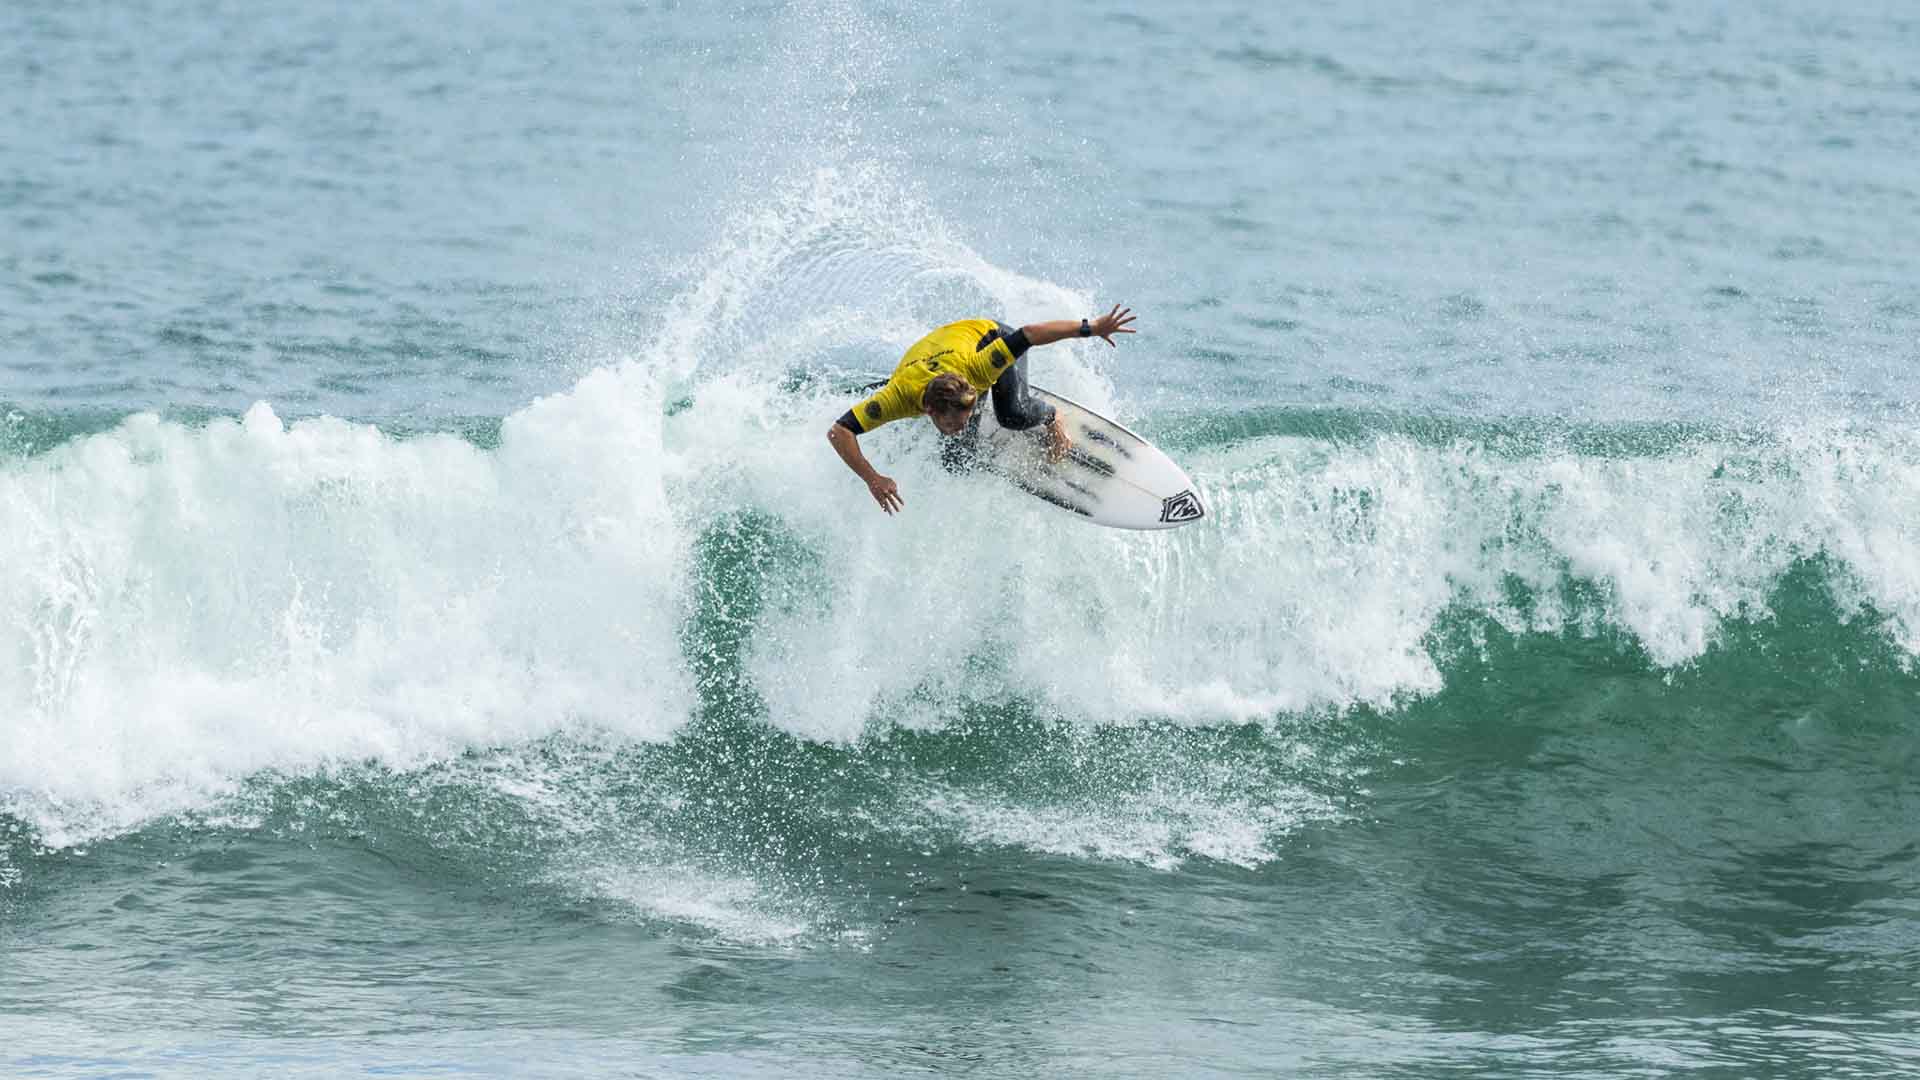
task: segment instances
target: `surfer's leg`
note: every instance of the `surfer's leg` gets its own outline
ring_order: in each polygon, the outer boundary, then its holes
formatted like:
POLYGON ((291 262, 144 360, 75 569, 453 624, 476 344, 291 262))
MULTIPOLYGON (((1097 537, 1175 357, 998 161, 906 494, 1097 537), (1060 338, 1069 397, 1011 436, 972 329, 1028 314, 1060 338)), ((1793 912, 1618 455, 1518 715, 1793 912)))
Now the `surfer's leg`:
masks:
POLYGON ((990 389, 996 419, 1002 428, 1017 431, 1052 422, 1055 408, 1032 394, 1027 380, 1027 357, 1023 355, 1002 373, 990 389))

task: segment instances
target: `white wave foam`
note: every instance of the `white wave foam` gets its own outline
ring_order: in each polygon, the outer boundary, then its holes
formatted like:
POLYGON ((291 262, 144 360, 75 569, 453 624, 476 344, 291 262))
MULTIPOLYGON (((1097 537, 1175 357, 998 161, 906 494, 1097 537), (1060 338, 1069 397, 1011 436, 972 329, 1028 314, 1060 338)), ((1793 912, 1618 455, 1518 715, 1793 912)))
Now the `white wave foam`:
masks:
MULTIPOLYGON (((1347 444, 1274 436, 1181 455, 1202 487, 1214 518, 1171 534, 1095 530, 988 477, 944 474, 926 425, 898 424, 863 440, 870 457, 902 483, 906 513, 887 519, 825 444, 825 428, 849 400, 836 376, 885 370, 914 336, 941 319, 987 313, 1015 322, 1090 310, 1091 296, 995 268, 908 200, 883 171, 818 170, 764 201, 724 238, 704 277, 669 307, 652 347, 508 418, 492 452, 446 436, 402 441, 332 418, 284 425, 268 406, 196 429, 143 416, 36 457, 0 463, 1 800, 57 845, 215 801, 261 769, 297 773, 368 758, 397 768, 580 726, 640 739, 670 736, 695 703, 678 636, 707 583, 688 573, 693 540, 750 512, 778 524, 800 554, 773 560, 743 663, 777 725, 813 739, 854 740, 875 717, 947 713, 954 702, 1016 695, 1096 724, 1156 715, 1206 723, 1365 703, 1383 706, 1442 687, 1430 637, 1450 604, 1467 603, 1519 631, 1616 626, 1665 666, 1697 659, 1729 617, 1765 617, 1771 591, 1797 559, 1826 556, 1843 604, 1886 612, 1899 647, 1920 654, 1920 447, 1903 434, 1814 429, 1764 445, 1703 443, 1647 457, 1494 454, 1466 441, 1438 447, 1391 435, 1347 444), (1565 599, 1572 579, 1595 586, 1598 610, 1565 599)), ((1034 378, 1109 410, 1114 399, 1087 346, 1073 341, 1034 352, 1034 378)))
POLYGON ((9 675, 0 684, 0 808, 29 820, 43 843, 62 846, 221 801, 263 769, 297 774, 364 760, 403 770, 478 746, 514 744, 573 727, 651 739, 672 734, 694 701, 677 639, 692 591, 684 562, 693 531, 818 468, 824 428, 775 388, 798 370, 885 370, 928 316, 1059 306, 1063 291, 992 268, 909 203, 880 170, 804 174, 740 219, 700 281, 670 306, 649 348, 509 417, 492 452, 447 436, 398 441, 370 427, 322 417, 285 426, 267 404, 197 429, 143 415, 40 456, 0 464, 0 659, 9 675), (674 424, 665 418, 666 391, 697 390, 701 409, 674 424), (767 454, 798 442, 802 427, 816 436, 776 469, 767 454))
POLYGON ((814 930, 817 922, 798 903, 750 877, 715 872, 670 854, 641 854, 621 859, 590 862, 557 869, 549 875, 554 882, 581 897, 618 903, 647 919, 694 926, 733 942, 764 945, 793 943, 814 930))
POLYGON ((15 676, 0 687, 8 737, 0 777, 10 810, 33 820, 45 842, 59 845, 215 800, 260 769, 297 771, 368 758, 402 768, 477 745, 530 739, 580 721, 639 737, 664 737, 683 719, 690 696, 676 648, 680 535, 663 504, 657 393, 631 368, 596 372, 568 394, 544 400, 509 421, 493 454, 446 436, 398 442, 368 427, 322 418, 285 427, 266 405, 197 431, 147 415, 0 471, 0 607, 9 617, 0 649, 15 676))
POLYGON ((1268 790, 1258 798, 1226 798, 1216 793, 1156 784, 1123 799, 1045 804, 940 790, 923 800, 924 810, 971 843, 1005 845, 1060 856, 1132 862, 1164 870, 1175 869, 1194 856, 1251 869, 1278 857, 1278 841, 1302 824, 1336 817, 1336 810, 1327 798, 1305 790, 1268 790))
POLYGON ((765 612, 754 634, 753 676, 773 700, 776 720, 808 735, 852 738, 877 705, 915 690, 936 701, 1015 694, 1043 697, 1057 712, 1096 719, 1149 715, 1212 722, 1363 703, 1383 707, 1442 688, 1431 637, 1447 609, 1463 603, 1520 632, 1624 630, 1662 667, 1699 659, 1729 619, 1769 619, 1771 596, 1789 569, 1808 557, 1829 559, 1843 610, 1885 613, 1897 646, 1920 652, 1919 448, 1900 436, 1823 431, 1764 446, 1698 445, 1650 458, 1602 458, 1563 452, 1504 458, 1467 443, 1435 447, 1392 435, 1350 445, 1278 436, 1185 456, 1214 511, 1213 521, 1170 534, 1138 535, 1096 531, 987 479, 942 477, 912 436, 868 440, 903 486, 907 512, 891 521, 869 508, 864 490, 822 453, 806 454, 812 431, 756 461, 753 500, 797 528, 822 555, 820 596, 765 612), (1572 599, 1571 581, 1592 585, 1598 603, 1572 599))

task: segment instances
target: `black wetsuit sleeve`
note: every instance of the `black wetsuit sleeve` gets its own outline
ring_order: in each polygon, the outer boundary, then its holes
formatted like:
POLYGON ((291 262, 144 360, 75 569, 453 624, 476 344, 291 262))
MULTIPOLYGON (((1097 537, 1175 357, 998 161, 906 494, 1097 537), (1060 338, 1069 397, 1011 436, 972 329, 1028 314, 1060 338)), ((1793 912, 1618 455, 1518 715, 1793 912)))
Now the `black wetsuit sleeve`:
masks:
POLYGON ((853 412, 850 408, 840 417, 836 420, 836 424, 852 432, 856 435, 865 434, 853 412))
POLYGON ((1013 356, 1017 360, 1025 354, 1031 346, 1023 328, 1002 335, 1013 356))

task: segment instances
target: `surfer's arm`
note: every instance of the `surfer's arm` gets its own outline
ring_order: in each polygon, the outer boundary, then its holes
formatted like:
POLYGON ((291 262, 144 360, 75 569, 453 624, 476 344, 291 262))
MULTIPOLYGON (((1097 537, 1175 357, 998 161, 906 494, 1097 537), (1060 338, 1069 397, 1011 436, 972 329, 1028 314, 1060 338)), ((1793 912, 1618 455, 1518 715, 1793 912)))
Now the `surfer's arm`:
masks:
POLYGON ((1019 332, 1030 346, 1039 346, 1053 343, 1067 338, 1080 336, 1083 324, 1088 328, 1088 336, 1099 337, 1114 346, 1113 335, 1117 333, 1130 334, 1137 332, 1127 327, 1136 318, 1129 309, 1116 305, 1108 314, 1089 320, 1057 320, 1023 326, 1019 332))
POLYGON ((860 449, 856 432, 847 422, 853 418, 851 411, 829 428, 828 439, 842 461, 866 483, 870 492, 883 511, 891 514, 903 507, 903 501, 898 493, 898 486, 892 479, 881 474, 871 466, 860 449))

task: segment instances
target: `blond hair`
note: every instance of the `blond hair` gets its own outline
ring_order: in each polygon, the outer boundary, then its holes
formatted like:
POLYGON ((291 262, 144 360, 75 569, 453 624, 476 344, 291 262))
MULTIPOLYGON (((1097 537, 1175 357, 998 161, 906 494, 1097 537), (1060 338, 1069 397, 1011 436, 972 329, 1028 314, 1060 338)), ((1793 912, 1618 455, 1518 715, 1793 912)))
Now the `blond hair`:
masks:
POLYGON ((928 384, 922 395, 922 403, 932 413, 948 415, 960 414, 970 410, 977 400, 977 393, 969 383, 958 375, 950 373, 943 373, 933 378, 928 384))

